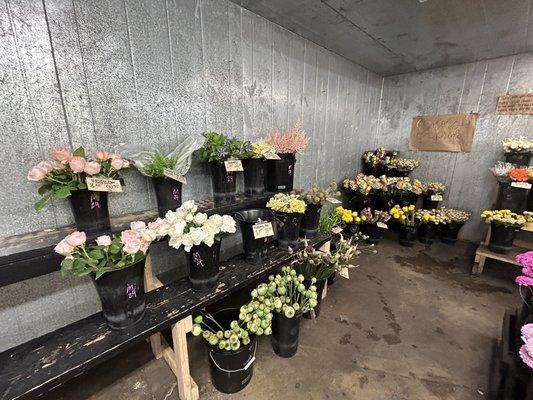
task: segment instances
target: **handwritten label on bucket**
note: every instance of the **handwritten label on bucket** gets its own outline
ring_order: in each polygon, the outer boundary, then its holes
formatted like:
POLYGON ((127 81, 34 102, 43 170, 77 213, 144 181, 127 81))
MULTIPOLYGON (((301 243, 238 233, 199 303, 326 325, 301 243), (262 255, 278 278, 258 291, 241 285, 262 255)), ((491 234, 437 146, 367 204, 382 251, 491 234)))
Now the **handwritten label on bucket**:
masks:
POLYGON ((341 233, 344 230, 340 227, 335 227, 331 229, 332 233, 337 234, 341 233))
POLYGON ((119 180, 103 178, 94 178, 86 177, 87 189, 91 191, 114 192, 122 192, 122 188, 121 184, 119 180))
POLYGON ((344 278, 349 279, 349 272, 348 268, 344 267, 339 271, 339 275, 344 278))
POLYGON ((528 190, 529 189, 531 189, 532 184, 525 182, 512 182, 511 185, 513 187, 515 187, 528 190))
POLYGON ((376 223, 377 227, 384 229, 388 229, 388 227, 386 223, 380 222, 378 222, 376 223))
POLYGON ((432 195, 431 196, 431 201, 441 201, 443 200, 443 196, 439 194, 434 194, 432 195))
POLYGON ((329 203, 334 204, 342 204, 342 202, 341 201, 337 199, 332 197, 329 197, 326 199, 329 203))
POLYGON ((173 170, 168 168, 164 168, 163 173, 165 177, 175 180, 183 184, 186 184, 187 182, 186 177, 178 174, 173 170))
POLYGON ((274 160, 281 160, 281 157, 275 153, 265 153, 264 156, 265 159, 274 160))
POLYGON ((243 166, 241 160, 226 160, 228 161, 224 161, 225 168, 227 172, 238 172, 243 171, 243 166))
POLYGON ((274 236, 273 227, 271 222, 261 222, 257 223, 252 226, 254 237, 255 239, 259 239, 267 237, 274 236))

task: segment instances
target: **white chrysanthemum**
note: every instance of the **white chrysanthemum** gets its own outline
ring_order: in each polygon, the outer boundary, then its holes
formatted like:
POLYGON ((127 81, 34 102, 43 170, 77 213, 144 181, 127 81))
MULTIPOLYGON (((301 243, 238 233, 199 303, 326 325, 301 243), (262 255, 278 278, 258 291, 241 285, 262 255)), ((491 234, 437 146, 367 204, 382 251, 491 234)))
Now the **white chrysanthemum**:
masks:
POLYGON ((188 234, 192 240, 195 246, 196 245, 200 245, 206 236, 206 232, 201 228, 193 228, 195 227, 191 228, 188 234))
POLYGON ((197 213, 194 217, 194 223, 198 225, 202 225, 206 222, 208 217, 207 214, 203 213, 197 213))
POLYGON ((212 215, 209 217, 209 221, 212 221, 217 227, 221 227, 223 223, 223 219, 221 215, 215 214, 216 215, 212 215))
POLYGON ((235 233, 236 231, 236 223, 234 219, 230 216, 229 215, 226 215, 222 216, 222 221, 221 231, 224 232, 231 233, 235 233))

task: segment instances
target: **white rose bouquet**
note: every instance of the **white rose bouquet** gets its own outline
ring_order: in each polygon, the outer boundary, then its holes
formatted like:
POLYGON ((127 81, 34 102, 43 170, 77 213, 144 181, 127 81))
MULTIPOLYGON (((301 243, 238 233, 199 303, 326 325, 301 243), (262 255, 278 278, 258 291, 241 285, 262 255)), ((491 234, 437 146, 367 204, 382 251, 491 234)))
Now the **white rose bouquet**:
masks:
POLYGON ((168 211, 164 219, 158 218, 156 221, 160 226, 157 234, 161 236, 169 235, 169 245, 177 249, 183 246, 185 251, 189 252, 193 246, 197 246, 203 243, 210 247, 213 245, 215 240, 220 240, 222 233, 236 233, 236 223, 234 219, 228 215, 221 216, 217 214, 209 216, 207 214, 198 212, 198 208, 194 201, 191 200, 184 203, 175 211, 168 211))

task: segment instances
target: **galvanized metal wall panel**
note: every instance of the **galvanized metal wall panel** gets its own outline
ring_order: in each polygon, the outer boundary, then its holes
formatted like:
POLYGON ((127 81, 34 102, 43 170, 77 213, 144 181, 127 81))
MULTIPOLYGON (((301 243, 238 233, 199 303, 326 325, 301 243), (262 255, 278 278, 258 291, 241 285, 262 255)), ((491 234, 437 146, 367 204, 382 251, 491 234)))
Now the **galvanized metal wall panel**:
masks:
POLYGON ((383 98, 380 114, 379 137, 385 139, 379 144, 401 150, 404 156, 419 158, 422 164, 412 175, 421 179, 442 181, 450 187, 443 203, 448 206, 467 209, 473 212, 472 219, 461 232, 463 238, 474 241, 480 240, 486 231, 478 215, 481 211, 492 206, 496 199, 497 191, 497 183, 489 169, 498 160, 504 160, 500 141, 506 137, 524 135, 531 136, 533 117, 522 115, 509 116, 496 114, 497 97, 509 93, 522 93, 533 92, 532 78, 533 74, 533 54, 528 53, 515 56, 436 69, 418 73, 412 73, 385 78, 383 98), (468 113, 476 111, 479 115, 471 153, 451 153, 413 152, 408 150, 411 121, 414 116, 428 114, 468 113))
MULTIPOLYGON (((273 128, 283 130, 299 119, 311 140, 309 148, 298 157, 296 186, 305 187, 316 181, 322 184, 351 174, 367 135, 374 135, 382 78, 226 0, 88 0, 46 0, 39 2, 28 0, 9 0, 0 5, 0 28, 4 35, 0 45, 0 100, 3 107, 0 122, 5 137, 0 150, 6 173, 0 174, 0 182, 4 188, 17 188, 1 194, 2 205, 0 237, 70 224, 74 221, 67 202, 54 203, 38 214, 32 208, 37 197, 35 184, 26 181, 27 170, 37 161, 46 157, 51 147, 61 145, 109 149, 123 142, 140 143, 168 151, 188 134, 216 130, 247 139, 258 139, 273 128), (364 109, 364 118, 354 112, 364 109)), ((63 278, 57 273, 4 287, 0 303, 0 351, 98 311, 98 298, 90 279, 63 278)), ((124 193, 111 195, 110 207, 112 216, 152 208, 155 204, 151 182, 134 170, 127 173, 124 193)), ((184 192, 184 199, 203 198, 212 192, 206 164, 194 160, 184 192)), ((233 251, 238 245, 238 237, 224 243, 224 248, 233 251)))

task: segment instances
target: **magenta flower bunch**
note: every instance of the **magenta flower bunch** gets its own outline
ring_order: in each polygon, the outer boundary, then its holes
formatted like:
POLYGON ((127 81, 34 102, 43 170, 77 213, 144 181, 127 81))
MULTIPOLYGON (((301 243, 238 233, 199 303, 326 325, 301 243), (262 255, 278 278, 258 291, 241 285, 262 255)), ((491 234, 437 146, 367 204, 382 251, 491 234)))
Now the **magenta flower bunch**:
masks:
POLYGON ((520 286, 533 287, 533 251, 529 251, 524 253, 518 254, 515 259, 522 267, 522 274, 524 275, 518 276, 514 281, 520 286))
POLYGON ((529 367, 533 370, 533 324, 529 323, 521 327, 521 337, 524 343, 519 350, 519 354, 523 362, 529 367))

